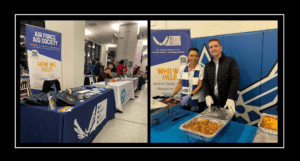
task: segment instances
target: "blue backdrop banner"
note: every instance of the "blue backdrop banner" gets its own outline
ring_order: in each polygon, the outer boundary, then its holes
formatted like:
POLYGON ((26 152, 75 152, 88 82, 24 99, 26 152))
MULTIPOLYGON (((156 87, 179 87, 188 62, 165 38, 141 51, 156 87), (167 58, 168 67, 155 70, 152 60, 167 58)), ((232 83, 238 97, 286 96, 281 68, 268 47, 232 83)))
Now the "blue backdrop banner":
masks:
POLYGON ((260 113, 267 113, 277 115, 277 111, 273 107, 277 108, 278 96, 278 64, 277 35, 278 29, 272 29, 270 30, 265 30, 249 32, 204 37, 191 39, 191 43, 199 49, 200 55, 199 63, 203 68, 206 63, 210 61, 212 56, 208 49, 208 40, 212 38, 216 38, 220 40, 225 55, 235 58, 239 67, 240 73, 240 77, 239 88, 237 92, 236 109, 236 121, 242 123, 253 125, 257 124, 260 119, 260 113))

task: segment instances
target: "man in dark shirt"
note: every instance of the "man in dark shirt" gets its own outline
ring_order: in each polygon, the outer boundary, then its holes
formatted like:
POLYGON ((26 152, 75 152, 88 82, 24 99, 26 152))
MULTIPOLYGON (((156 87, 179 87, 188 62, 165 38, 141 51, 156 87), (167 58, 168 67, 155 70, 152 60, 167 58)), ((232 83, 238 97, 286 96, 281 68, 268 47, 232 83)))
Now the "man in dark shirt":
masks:
POLYGON ((212 104, 220 106, 226 108, 227 106, 230 110, 235 111, 235 105, 237 90, 238 90, 240 73, 236 60, 232 57, 226 56, 222 51, 222 47, 220 41, 214 38, 209 40, 208 45, 209 45, 209 49, 212 55, 212 60, 205 65, 204 75, 203 82, 203 87, 204 95, 206 98, 206 105, 210 108, 212 104))
POLYGON ((106 80, 104 79, 109 79, 113 78, 110 76, 111 70, 108 66, 104 71, 99 74, 98 78, 98 82, 101 82, 106 80))

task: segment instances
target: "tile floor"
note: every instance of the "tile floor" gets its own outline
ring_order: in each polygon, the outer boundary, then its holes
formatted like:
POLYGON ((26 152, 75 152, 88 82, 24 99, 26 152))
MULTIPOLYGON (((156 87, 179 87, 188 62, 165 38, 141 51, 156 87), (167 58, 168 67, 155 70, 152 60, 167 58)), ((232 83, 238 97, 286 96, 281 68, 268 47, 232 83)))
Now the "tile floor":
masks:
POLYGON ((91 143, 148 143, 148 109, 147 105, 148 97, 147 99, 148 93, 148 83, 145 83, 142 87, 142 89, 135 92, 135 96, 139 96, 133 100, 129 100, 122 108, 124 113, 118 113, 120 112, 115 113, 115 118, 107 122, 101 131, 97 135, 91 143))

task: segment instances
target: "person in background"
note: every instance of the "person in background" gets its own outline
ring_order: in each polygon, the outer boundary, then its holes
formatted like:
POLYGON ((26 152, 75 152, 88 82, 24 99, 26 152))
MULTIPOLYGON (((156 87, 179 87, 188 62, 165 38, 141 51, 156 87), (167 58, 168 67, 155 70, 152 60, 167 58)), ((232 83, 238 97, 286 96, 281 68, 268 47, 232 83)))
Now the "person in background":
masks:
POLYGON ((121 77, 122 76, 123 78, 123 68, 124 60, 121 60, 117 66, 117 77, 121 77))
POLYGON ((181 100, 180 104, 182 105, 185 110, 188 110, 200 113, 205 110, 205 102, 202 85, 204 70, 198 63, 199 59, 199 50, 195 47, 191 47, 188 51, 188 57, 189 63, 180 67, 178 73, 177 77, 178 79, 178 83, 175 89, 172 94, 167 94, 163 96, 168 97, 172 97, 178 93, 180 90, 181 92, 181 100))
POLYGON ((113 66, 113 68, 111 68, 111 72, 117 72, 117 70, 115 64, 116 63, 114 59, 111 63, 113 66))
POLYGON ((100 62, 100 72, 104 71, 104 65, 103 67, 102 62, 100 62))
MULTIPOLYGON (((111 69, 113 68, 113 65, 111 64, 110 63, 108 67, 111 69)), ((111 71, 109 72, 111 73, 109 73, 112 78, 115 78, 115 75, 114 77, 111 71)))
POLYGON ((86 75, 91 75, 91 71, 90 73, 89 68, 87 68, 85 74, 86 75))
MULTIPOLYGON (((213 38, 208 41, 209 50, 212 56, 213 56, 210 62, 206 63, 204 72, 203 87, 204 94, 206 101, 207 106, 210 108, 212 104, 222 107, 230 109, 230 110, 235 111, 235 102, 238 88, 239 84, 240 74, 238 66, 236 60, 232 57, 226 56, 222 51, 222 47, 220 42, 217 38, 213 38)), ((232 120, 235 121, 235 115, 232 120)))
POLYGON ((111 70, 108 66, 106 69, 99 74, 98 78, 98 82, 106 81, 104 80, 106 79, 112 79, 111 74, 111 70))
POLYGON ((29 69, 28 60, 27 58, 27 73, 29 73, 29 69))
POLYGON ((89 71, 91 74, 93 72, 94 68, 93 64, 91 63, 93 62, 90 62, 89 71))
POLYGON ((124 76, 127 72, 127 67, 125 63, 124 62, 123 68, 123 70, 124 76))
POLYGON ((140 66, 138 66, 134 71, 133 75, 136 75, 137 73, 139 69, 140 71, 140 66))
POLYGON ((146 79, 148 79, 148 66, 146 66, 146 79))
POLYGON ((99 58, 95 58, 95 64, 96 62, 94 69, 94 76, 95 74, 94 80, 96 83, 96 77, 98 77, 100 73, 100 67, 99 58))
POLYGON ((137 67, 137 65, 135 65, 135 67, 133 68, 133 72, 134 74, 137 67))

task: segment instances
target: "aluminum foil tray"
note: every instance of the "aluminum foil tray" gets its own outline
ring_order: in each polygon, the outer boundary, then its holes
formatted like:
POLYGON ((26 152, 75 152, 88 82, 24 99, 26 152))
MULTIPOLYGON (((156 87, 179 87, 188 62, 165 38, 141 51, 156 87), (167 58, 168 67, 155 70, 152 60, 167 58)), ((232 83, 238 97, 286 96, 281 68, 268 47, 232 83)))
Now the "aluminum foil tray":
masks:
POLYGON ((253 140, 253 143, 277 143, 278 141, 278 136, 276 135, 274 135, 262 132, 261 128, 258 128, 258 129, 253 140))
POLYGON ((260 128, 262 132, 267 133, 274 135, 278 135, 278 131, 265 128, 264 128, 260 126, 263 116, 271 116, 279 118, 278 117, 277 115, 274 115, 263 113, 262 112, 260 120, 258 124, 259 130, 260 128))
POLYGON ((150 116, 151 123, 151 127, 156 125, 157 123, 161 123, 166 121, 171 118, 174 117, 174 116, 179 114, 182 108, 182 107, 179 102, 179 104, 174 105, 172 106, 168 106, 168 105, 165 107, 154 110, 151 110, 151 118, 150 116))
POLYGON ((150 110, 151 116, 155 115, 156 114, 166 110, 168 107, 168 105, 161 102, 157 100, 153 105, 151 102, 150 110))
POLYGON ((228 109, 220 108, 219 109, 213 106, 211 108, 207 108, 207 109, 200 113, 200 115, 210 117, 212 117, 218 120, 224 120, 228 122, 231 120, 236 113, 236 111, 232 111, 228 109))
POLYGON ((187 121, 179 126, 179 129, 185 131, 187 134, 188 135, 194 138, 208 142, 212 141, 219 132, 223 130, 223 129, 228 123, 227 121, 221 120, 206 116, 204 116, 200 114, 198 114, 198 115, 187 121), (215 133, 211 135, 207 135, 199 132, 197 131, 192 130, 184 128, 184 126, 188 124, 193 121, 197 121, 204 120, 207 119, 213 122, 221 125, 221 126, 215 133))
POLYGON ((153 107, 152 104, 150 105, 152 106, 151 109, 151 117, 159 113, 170 109, 179 105, 181 104, 179 103, 177 104, 172 106, 168 106, 167 104, 163 103, 159 100, 157 101, 161 104, 164 104, 166 106, 163 106, 159 108, 156 107, 152 108, 153 107))

